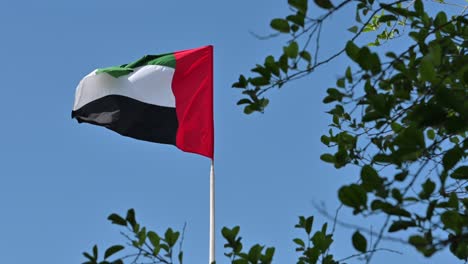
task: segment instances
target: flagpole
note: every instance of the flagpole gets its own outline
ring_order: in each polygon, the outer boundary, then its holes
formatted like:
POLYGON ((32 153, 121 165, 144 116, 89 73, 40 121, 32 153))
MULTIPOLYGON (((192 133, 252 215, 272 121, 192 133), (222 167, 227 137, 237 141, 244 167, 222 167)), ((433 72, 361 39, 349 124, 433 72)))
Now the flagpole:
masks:
POLYGON ((215 185, 214 164, 214 160, 211 160, 210 177, 210 231, 209 252, 209 264, 211 264, 215 263, 215 185))

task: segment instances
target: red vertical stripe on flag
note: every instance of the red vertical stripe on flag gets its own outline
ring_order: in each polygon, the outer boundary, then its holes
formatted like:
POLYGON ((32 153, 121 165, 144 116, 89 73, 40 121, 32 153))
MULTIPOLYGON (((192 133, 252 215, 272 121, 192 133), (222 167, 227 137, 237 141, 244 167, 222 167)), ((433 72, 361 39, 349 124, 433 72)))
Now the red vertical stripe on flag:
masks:
POLYGON ((214 132, 213 109, 213 46, 206 46, 200 48, 176 52, 174 54, 176 61, 176 68, 172 83, 172 89, 175 97, 176 105, 176 112, 179 124, 176 137, 176 146, 183 151, 195 153, 214 159, 214 132))

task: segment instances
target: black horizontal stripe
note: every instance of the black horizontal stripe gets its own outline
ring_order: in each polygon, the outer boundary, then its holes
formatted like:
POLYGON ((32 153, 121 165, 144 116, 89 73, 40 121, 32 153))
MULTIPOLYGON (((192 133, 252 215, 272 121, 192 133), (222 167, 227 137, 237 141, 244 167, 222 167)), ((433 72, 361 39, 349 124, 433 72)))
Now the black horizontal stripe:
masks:
POLYGON ((147 141, 175 145, 178 123, 175 108, 159 106, 142 102, 125 96, 117 95, 109 95, 86 104, 79 109, 72 112, 72 118, 76 118, 79 123, 84 122, 105 127, 125 136, 147 141))

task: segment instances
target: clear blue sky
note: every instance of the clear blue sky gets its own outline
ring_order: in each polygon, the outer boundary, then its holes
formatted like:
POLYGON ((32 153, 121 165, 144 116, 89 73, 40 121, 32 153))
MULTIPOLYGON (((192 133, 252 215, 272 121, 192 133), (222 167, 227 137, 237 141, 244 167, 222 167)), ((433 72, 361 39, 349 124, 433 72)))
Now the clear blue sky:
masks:
MULTIPOLYGON (((0 117, 2 121, 0 135, 0 263, 17 264, 36 263, 59 264, 84 262, 80 252, 89 251, 95 242, 102 248, 123 241, 118 228, 105 220, 111 212, 125 213, 128 208, 135 208, 139 219, 143 224, 162 232, 168 225, 180 230, 187 221, 184 247, 186 264, 208 263, 209 193, 209 159, 179 151, 175 147, 132 140, 97 126, 79 125, 70 117, 75 88, 81 78, 95 68, 126 63, 146 54, 155 54, 211 44, 215 46, 215 139, 217 190, 217 263, 226 263, 220 231, 222 226, 240 225, 243 241, 249 245, 259 243, 277 247, 275 264, 292 263, 296 260, 292 239, 300 235, 293 227, 299 215, 317 215, 316 229, 325 221, 314 209, 313 204, 324 202, 332 212, 337 207, 337 186, 355 179, 353 170, 336 171, 319 160, 320 154, 327 151, 318 138, 328 130, 327 107, 320 102, 326 88, 332 85, 344 68, 344 57, 326 66, 306 80, 299 81, 271 94, 271 102, 266 114, 247 116, 235 104, 240 97, 239 91, 229 88, 241 72, 245 72, 267 55, 279 51, 279 41, 258 41, 248 31, 268 35, 270 18, 284 16, 288 12, 286 0, 228 1, 135 1, 99 0, 61 1, 55 0, 29 1, 0 1, 0 70, 1 82, 0 117)), ((396 244, 383 244, 389 248, 402 251, 403 255, 382 252, 376 255, 375 263, 449 263, 448 253, 439 254, 430 262, 417 254, 396 244)), ((353 14, 349 12, 333 18, 332 23, 325 28, 323 48, 324 53, 336 51, 343 39, 350 36, 343 23, 353 14)), ((356 252, 350 247, 350 231, 339 227, 333 252, 340 259, 356 252)), ((379 222, 358 221, 365 227, 379 227, 379 222)), ((349 220, 349 212, 343 211, 343 218, 349 220)))

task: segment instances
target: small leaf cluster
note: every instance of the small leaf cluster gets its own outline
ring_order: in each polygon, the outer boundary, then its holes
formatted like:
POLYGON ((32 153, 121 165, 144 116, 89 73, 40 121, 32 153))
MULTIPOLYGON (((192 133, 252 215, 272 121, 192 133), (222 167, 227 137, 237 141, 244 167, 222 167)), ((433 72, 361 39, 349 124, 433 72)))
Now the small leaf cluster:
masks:
MULTIPOLYGON (((125 249, 125 247, 120 245, 116 245, 109 248, 105 251, 104 260, 98 262, 98 250, 97 245, 93 247, 92 253, 82 253, 89 261, 82 263, 85 264, 123 264, 125 259, 132 259, 132 263, 146 263, 149 261, 153 261, 155 263, 163 263, 170 264, 174 263, 173 256, 177 250, 175 248, 178 242, 181 244, 181 233, 170 228, 165 231, 163 235, 159 235, 157 232, 149 230, 137 222, 134 209, 129 209, 125 217, 119 215, 115 213, 109 215, 108 219, 111 223, 125 228, 126 232, 120 232, 127 240, 129 250, 133 250, 127 255, 113 261, 108 261, 108 258, 116 253, 125 249)), ((179 248, 177 256, 178 263, 183 264, 183 251, 179 248)))
MULTIPOLYGON (((372 9, 373 1, 361 1, 356 10, 356 22, 362 26, 361 28, 363 33, 373 32, 377 34, 374 41, 368 44, 368 46, 379 46, 397 37, 401 36, 399 27, 405 25, 406 21, 405 17, 402 17, 396 14, 390 14, 384 10, 379 13, 374 12, 371 18, 365 23, 362 21, 361 16, 366 16, 372 9)), ((353 26, 347 29, 354 34, 358 33, 359 27, 357 26, 353 26)), ((395 5, 400 10, 403 4, 399 3, 395 5)))
POLYGON ((257 244, 253 246, 247 251, 243 251, 242 237, 238 236, 240 229, 239 225, 232 228, 223 227, 222 232, 223 237, 226 241, 225 247, 229 251, 223 254, 230 259, 232 264, 272 264, 273 258, 275 252, 275 248, 271 247, 267 247, 257 244))
POLYGON ((298 224, 295 225, 295 228, 303 230, 307 236, 306 239, 296 238, 292 240, 296 245, 296 252, 302 253, 299 257, 298 264, 314 264, 318 263, 325 264, 336 264, 338 263, 334 258, 332 254, 329 254, 330 247, 333 242, 333 234, 327 232, 327 223, 323 224, 322 228, 314 233, 312 233, 314 218, 313 216, 308 217, 300 216, 298 224))
POLYGON ((467 19, 463 16, 453 17, 449 20, 443 11, 432 17, 425 12, 422 1, 416 0, 412 9, 401 8, 397 5, 380 4, 380 8, 392 15, 404 18, 410 30, 408 34, 413 42, 405 51, 398 53, 390 51, 383 56, 366 46, 360 47, 352 41, 347 42, 345 52, 358 69, 353 72, 352 67, 348 67, 343 77, 337 81, 337 87, 329 88, 324 103, 337 103, 328 113, 332 116, 332 128, 327 135, 322 136, 322 141, 325 145, 336 148, 336 152, 324 154, 321 158, 339 168, 349 164, 361 167, 359 182, 343 186, 337 192, 341 202, 352 209, 354 214, 369 216, 382 214, 391 219, 388 233, 411 231, 407 241, 428 258, 448 245, 454 255, 461 259, 468 259, 468 239, 464 230, 468 227, 466 212, 468 197, 466 160, 468 155, 468 78, 468 58, 466 54, 466 42, 468 38, 467 19))
MULTIPOLYGON (((242 75, 233 86, 242 89, 244 94, 259 98, 274 86, 279 88, 297 79, 308 76, 315 77, 312 73, 318 67, 329 62, 345 54, 350 61, 335 86, 327 88, 323 102, 330 105, 330 128, 327 134, 321 137, 321 142, 332 149, 319 158, 339 169, 348 166, 357 166, 360 171, 353 183, 342 186, 338 191, 338 199, 355 214, 370 218, 379 215, 386 219, 371 246, 359 232, 353 236, 352 242, 357 251, 371 250, 367 263, 384 235, 406 237, 406 243, 427 257, 448 247, 455 257, 464 260, 468 259, 468 158, 468 15, 463 12, 450 16, 441 7, 439 13, 428 13, 424 4, 432 4, 444 7, 445 2, 435 3, 419 0, 401 0, 385 3, 372 0, 330 2, 317 0, 313 2, 326 13, 312 17, 307 14, 308 1, 288 1, 294 16, 273 19, 269 25, 278 33, 289 37, 280 57, 267 56, 264 63, 251 70, 260 75, 248 78, 242 75), (348 30, 354 35, 343 42, 342 49, 324 59, 319 60, 320 34, 323 24, 332 14, 336 15, 342 8, 354 4, 356 14, 348 30), (359 44, 358 38, 364 33, 376 37, 375 41, 366 45, 359 44), (403 38, 407 43, 404 48, 391 46, 391 40, 396 37, 403 38), (386 41, 385 51, 382 45, 386 41)), ((249 107, 257 99, 245 98, 238 102, 246 105, 245 113, 263 111, 264 107, 249 107)))
MULTIPOLYGON (((283 47, 281 56, 275 57, 272 55, 267 56, 262 64, 258 64, 250 70, 253 74, 252 78, 240 75, 238 80, 231 87, 240 89, 245 97, 239 100, 236 104, 244 106, 244 113, 249 114, 256 112, 263 112, 270 102, 262 94, 274 87, 280 88, 288 81, 294 79, 307 72, 312 71, 314 63, 311 52, 307 49, 309 42, 301 46, 299 40, 307 36, 307 33, 312 30, 317 35, 321 29, 321 22, 307 17, 307 12, 309 7, 307 0, 288 0, 288 4, 294 12, 284 18, 275 18, 271 20, 270 27, 276 32, 275 36, 280 34, 289 35, 293 38, 283 47)), ((322 6, 332 7, 332 3, 327 0, 318 0, 316 3, 322 6)))
POLYGON ((122 259, 116 259, 112 261, 109 260, 110 257, 116 253, 124 249, 124 246, 118 245, 114 245, 105 250, 103 261, 98 261, 99 257, 99 253, 97 245, 94 245, 91 252, 83 252, 83 256, 88 260, 82 263, 85 264, 122 264, 124 263, 122 259))

